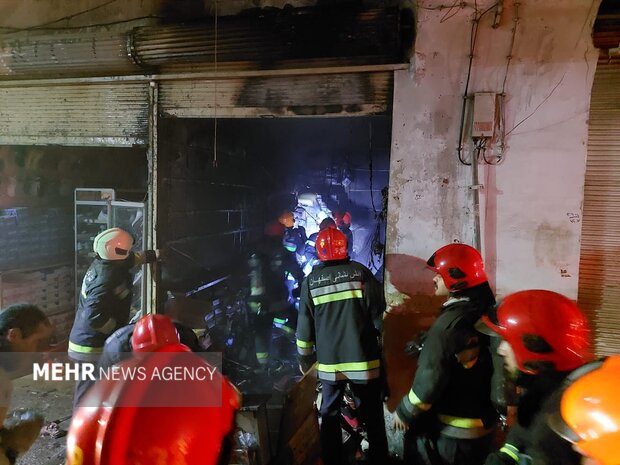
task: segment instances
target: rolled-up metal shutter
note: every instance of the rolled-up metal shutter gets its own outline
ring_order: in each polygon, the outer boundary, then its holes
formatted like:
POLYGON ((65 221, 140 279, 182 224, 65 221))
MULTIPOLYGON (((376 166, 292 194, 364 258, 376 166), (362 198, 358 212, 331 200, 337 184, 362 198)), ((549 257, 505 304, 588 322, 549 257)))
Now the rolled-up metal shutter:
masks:
POLYGON ((56 144, 78 146, 129 146, 146 144, 148 131, 149 99, 147 82, 105 82, 82 84, 33 86, 21 86, 17 84, 0 87, 0 145, 33 145, 56 144))
POLYGON ((320 74, 285 76, 238 77, 216 80, 187 80, 165 81, 160 84, 160 112, 168 116, 194 118, 208 118, 261 117, 268 116, 291 117, 326 116, 347 116, 383 113, 389 110, 392 99, 392 84, 393 74, 390 70, 376 72, 356 72, 337 74, 320 74))
POLYGON ((604 355, 620 352, 620 148, 620 63, 600 63, 595 75, 591 99, 588 148, 584 196, 578 303, 587 312, 594 327, 597 354, 604 355))

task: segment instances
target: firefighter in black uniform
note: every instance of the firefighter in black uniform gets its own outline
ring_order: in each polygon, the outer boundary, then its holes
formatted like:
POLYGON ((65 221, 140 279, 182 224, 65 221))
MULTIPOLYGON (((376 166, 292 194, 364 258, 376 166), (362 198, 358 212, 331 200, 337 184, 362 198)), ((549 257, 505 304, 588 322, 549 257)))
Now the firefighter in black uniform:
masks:
POLYGON ((347 241, 345 236, 335 228, 326 228, 319 232, 316 242, 316 249, 320 262, 302 283, 297 331, 297 345, 302 371, 306 371, 312 364, 315 346, 318 376, 322 383, 322 402, 320 407, 322 456, 325 465, 341 465, 347 462, 343 456, 342 438, 340 424, 340 409, 346 384, 350 384, 361 419, 365 424, 369 442, 369 458, 372 464, 383 465, 387 459, 387 443, 383 413, 382 390, 380 362, 381 358, 377 322, 381 320, 385 307, 385 301, 381 285, 366 267, 349 259, 347 252, 347 241))
POLYGON ((295 221, 294 214, 289 210, 285 210, 278 218, 278 220, 285 228, 282 239, 282 243, 286 250, 295 255, 297 261, 297 255, 303 254, 305 243, 307 239, 305 228, 301 226, 295 226, 295 221))
POLYGON ((258 245, 248 260, 249 274, 249 287, 248 306, 252 312, 255 335, 255 347, 257 361, 261 367, 269 369, 271 365, 271 348, 272 328, 275 324, 292 342, 294 336, 296 321, 296 312, 292 302, 293 298, 287 285, 289 276, 299 283, 303 278, 303 274, 294 256, 284 249, 281 237, 266 235, 258 245))
POLYGON ((481 256, 476 249, 464 244, 450 244, 437 250, 426 264, 437 273, 434 279, 436 296, 450 296, 443 306, 440 314, 429 330, 419 357, 416 374, 411 389, 401 401, 393 415, 393 427, 398 430, 409 430, 405 437, 405 458, 408 463, 439 465, 449 464, 468 465, 480 465, 489 452, 494 437, 497 415, 491 401, 491 379, 494 372, 488 337, 477 332, 474 326, 483 313, 494 304, 495 300, 488 283, 481 256))
MULTIPOLYGON (((130 252, 134 240, 129 233, 119 228, 112 228, 102 232, 95 237, 93 247, 96 257, 85 274, 82 284, 75 320, 70 335, 68 352, 70 357, 77 361, 96 362, 101 354, 106 340, 114 331, 127 324, 129 320, 133 289, 131 269, 142 264, 157 261, 158 251, 148 250, 142 253, 130 252)), ((74 400, 74 406, 87 387, 87 383, 77 382, 74 400)))
POLYGON ((571 371, 592 360, 590 331, 586 317, 573 301, 558 293, 544 290, 528 290, 514 293, 506 297, 497 308, 485 315, 477 326, 480 330, 503 339, 497 351, 503 356, 508 371, 512 373, 521 392, 517 402, 517 421, 509 430, 505 443, 498 452, 490 454, 485 465, 516 465, 523 464, 568 465, 580 463, 580 455, 571 449, 571 445, 554 434, 547 424, 547 417, 553 410, 565 379, 571 371))

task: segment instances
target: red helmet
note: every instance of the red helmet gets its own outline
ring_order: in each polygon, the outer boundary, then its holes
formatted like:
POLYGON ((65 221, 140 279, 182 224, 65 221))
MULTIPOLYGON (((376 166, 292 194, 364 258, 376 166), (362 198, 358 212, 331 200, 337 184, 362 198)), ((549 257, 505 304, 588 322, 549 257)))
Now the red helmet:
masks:
POLYGON ((332 227, 330 227, 320 231, 318 234, 315 245, 318 257, 321 261, 342 260, 348 258, 348 250, 347 252, 348 242, 346 236, 340 231, 332 227))
MULTIPOLYGON (((223 443, 234 427, 234 415, 240 404, 239 392, 216 370, 212 381, 200 381, 184 382, 183 396, 198 399, 217 404, 212 407, 203 406, 197 407, 137 406, 141 398, 156 395, 152 391, 154 384, 150 382, 121 382, 104 378, 91 387, 82 400, 72 419, 67 440, 67 465, 151 465, 157 463, 192 465, 214 465, 223 463, 221 456, 223 443), (221 396, 221 401, 212 402, 215 396, 221 396)), ((119 370, 126 370, 139 365, 147 370, 162 369, 166 366, 179 366, 179 360, 168 361, 149 353, 145 358, 127 360, 119 364, 119 370)), ((208 366, 204 360, 193 353, 191 359, 183 357, 185 369, 191 366, 208 366)), ((178 344, 179 351, 185 351, 184 346, 178 344)), ((179 354, 169 353, 171 359, 179 354)))
POLYGON ((514 352, 519 371, 535 375, 538 370, 537 365, 541 362, 551 362, 557 371, 566 371, 574 369, 594 359, 591 348, 590 329, 586 317, 573 301, 558 293, 545 290, 528 290, 514 293, 505 297, 501 303, 487 315, 482 316, 481 322, 485 325, 477 325, 484 332, 489 333, 484 326, 507 341, 514 352))
POLYGON ((167 316, 156 314, 149 314, 140 319, 136 324, 132 336, 132 347, 134 352, 153 352, 169 344, 178 344, 179 340, 177 331, 171 319, 167 316))
POLYGON ((428 267, 440 275, 449 291, 458 291, 470 288, 488 281, 484 268, 484 264, 480 253, 474 248, 468 245, 462 244, 449 244, 439 249, 431 256, 427 262, 428 267))
POLYGON ((348 212, 340 213, 342 212, 337 212, 335 213, 334 214, 334 219, 336 223, 336 225, 340 228, 343 226, 350 226, 351 224, 351 214, 348 212))

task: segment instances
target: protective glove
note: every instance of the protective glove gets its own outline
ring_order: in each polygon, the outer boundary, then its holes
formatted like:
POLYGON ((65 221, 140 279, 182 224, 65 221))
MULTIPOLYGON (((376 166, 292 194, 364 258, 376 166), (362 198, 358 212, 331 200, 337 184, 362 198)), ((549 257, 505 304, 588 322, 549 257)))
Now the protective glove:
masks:
POLYGON ((24 453, 28 450, 38 437, 43 426, 44 422, 43 416, 29 409, 17 409, 9 414, 5 420, 4 427, 0 432, 0 446, 5 452, 4 456, 8 457, 10 464, 20 455, 24 453))

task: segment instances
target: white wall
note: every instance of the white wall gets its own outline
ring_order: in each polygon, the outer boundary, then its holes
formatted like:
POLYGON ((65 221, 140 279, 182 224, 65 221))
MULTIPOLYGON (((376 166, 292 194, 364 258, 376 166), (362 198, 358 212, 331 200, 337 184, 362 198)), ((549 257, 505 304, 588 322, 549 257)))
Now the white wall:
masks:
MULTIPOLYGON (((577 295, 581 214, 587 145, 587 123, 591 90, 598 52, 592 45, 591 32, 599 0, 526 0, 520 2, 515 40, 505 86, 505 125, 507 133, 502 163, 497 166, 479 165, 480 198, 482 249, 491 281, 500 295, 526 288, 545 288, 560 292, 575 300, 577 295)), ((417 13, 417 36, 411 70, 396 72, 393 118, 393 131, 387 249, 387 268, 393 284, 403 272, 422 285, 430 275, 403 268, 402 264, 420 261, 393 260, 394 256, 410 256, 426 260, 438 247, 455 240, 474 245, 474 221, 471 167, 459 164, 456 152, 461 107, 468 65, 469 45, 473 5, 451 11, 431 8, 445 1, 425 1, 417 13)), ((468 94, 476 92, 501 92, 505 74, 516 10, 513 3, 506 1, 499 28, 491 28, 495 10, 490 10, 480 22, 468 94)), ((403 288, 389 286, 389 300, 395 305, 401 304, 403 288)), ((479 13, 496 2, 478 2, 479 13)), ((410 297, 416 291, 414 286, 406 290, 410 297)), ((465 155, 472 155, 470 145, 465 155)))

